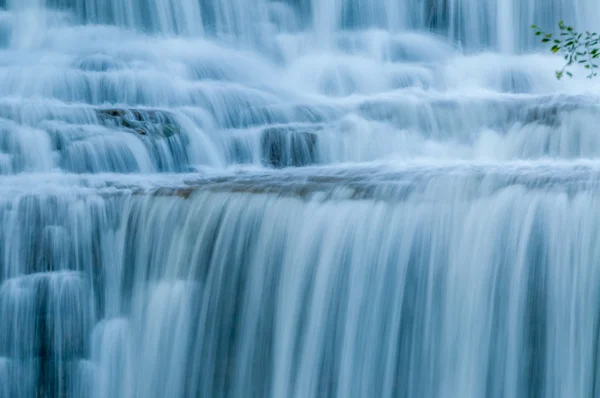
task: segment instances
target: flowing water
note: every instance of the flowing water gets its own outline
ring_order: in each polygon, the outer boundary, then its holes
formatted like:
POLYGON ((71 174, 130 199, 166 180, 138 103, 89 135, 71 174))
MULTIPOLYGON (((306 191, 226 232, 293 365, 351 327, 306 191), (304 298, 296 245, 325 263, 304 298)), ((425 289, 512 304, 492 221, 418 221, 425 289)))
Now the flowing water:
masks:
POLYGON ((553 76, 562 59, 541 52, 528 25, 554 26, 561 18, 583 30, 600 21, 600 2, 589 0, 0 0, 0 397, 147 398, 163 397, 386 398, 599 397, 600 387, 600 83, 578 69, 573 80, 557 81, 553 76))

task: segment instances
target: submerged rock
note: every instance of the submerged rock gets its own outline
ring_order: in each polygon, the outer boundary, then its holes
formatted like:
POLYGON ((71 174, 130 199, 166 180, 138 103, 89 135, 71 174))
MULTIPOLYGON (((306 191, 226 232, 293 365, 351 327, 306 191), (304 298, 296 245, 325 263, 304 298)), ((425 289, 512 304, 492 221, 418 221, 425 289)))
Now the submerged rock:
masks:
POLYGON ((298 167, 316 163, 317 136, 315 131, 305 130, 287 126, 285 127, 270 127, 263 130, 261 137, 261 151, 263 164, 277 168, 290 167, 298 167))

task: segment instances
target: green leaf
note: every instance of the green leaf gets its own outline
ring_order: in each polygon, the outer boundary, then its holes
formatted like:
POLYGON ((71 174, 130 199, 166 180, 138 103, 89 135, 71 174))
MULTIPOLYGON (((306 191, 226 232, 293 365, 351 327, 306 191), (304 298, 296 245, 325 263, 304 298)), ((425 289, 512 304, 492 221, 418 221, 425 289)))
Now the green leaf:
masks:
POLYGON ((565 65, 562 70, 556 72, 556 76, 559 80, 565 75, 572 77, 573 75, 564 69, 575 63, 580 64, 586 68, 589 72, 588 77, 597 76, 600 66, 592 62, 592 60, 600 59, 600 34, 595 32, 586 31, 580 32, 575 31, 573 26, 568 26, 561 20, 558 24, 560 36, 564 36, 564 39, 550 33, 544 32, 538 25, 532 24, 531 26, 536 36, 540 36, 541 43, 551 43, 550 51, 553 53, 563 52, 562 56, 565 62, 565 65))

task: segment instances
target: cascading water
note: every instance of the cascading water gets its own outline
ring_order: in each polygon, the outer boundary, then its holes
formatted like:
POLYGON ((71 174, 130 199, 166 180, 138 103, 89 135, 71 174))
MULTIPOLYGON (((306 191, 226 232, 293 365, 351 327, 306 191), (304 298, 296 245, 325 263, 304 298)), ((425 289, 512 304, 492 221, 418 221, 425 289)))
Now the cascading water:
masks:
POLYGON ((548 28, 562 18, 584 29, 600 21, 600 3, 595 0, 93 0, 0 0, 0 398, 51 397, 95 398, 212 397, 403 397, 574 397, 600 396, 600 136, 599 82, 580 76, 566 82, 553 79, 562 59, 536 53, 532 22, 548 28))

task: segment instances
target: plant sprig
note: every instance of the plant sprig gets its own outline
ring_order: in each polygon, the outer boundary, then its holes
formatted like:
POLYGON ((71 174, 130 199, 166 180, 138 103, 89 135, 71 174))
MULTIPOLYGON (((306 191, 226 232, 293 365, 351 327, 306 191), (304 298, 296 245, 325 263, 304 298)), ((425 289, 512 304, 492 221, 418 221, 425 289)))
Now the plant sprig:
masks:
POLYGON ((600 57, 600 46, 598 46, 600 39, 600 34, 587 31, 583 33, 576 32, 572 26, 568 26, 561 20, 558 24, 560 31, 559 37, 555 37, 550 33, 545 32, 535 24, 530 27, 535 30, 535 35, 541 37, 541 43, 552 43, 551 52, 556 53, 560 52, 564 54, 563 57, 566 62, 562 69, 556 72, 557 79, 561 79, 565 75, 571 77, 574 75, 566 69, 574 64, 581 64, 590 71, 587 77, 591 79, 597 75, 598 64, 595 63, 595 59, 600 57))

